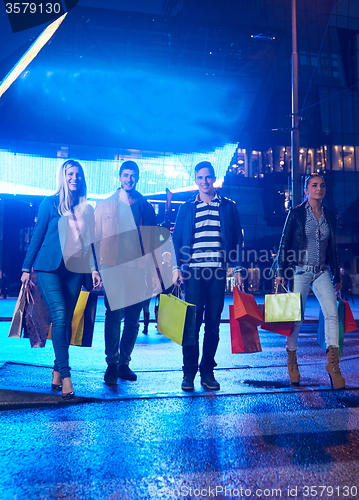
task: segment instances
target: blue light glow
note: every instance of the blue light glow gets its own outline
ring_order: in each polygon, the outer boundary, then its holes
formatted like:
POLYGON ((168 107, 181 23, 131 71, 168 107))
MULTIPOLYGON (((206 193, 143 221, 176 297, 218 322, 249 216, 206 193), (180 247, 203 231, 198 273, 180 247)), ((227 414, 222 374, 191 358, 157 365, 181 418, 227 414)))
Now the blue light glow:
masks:
MULTIPOLYGON (((206 160, 210 161, 214 166, 218 179, 224 176, 236 149, 237 144, 227 144, 208 153, 185 153, 181 154, 165 153, 136 153, 142 158, 132 157, 138 163, 140 170, 140 178, 137 188, 141 193, 146 194, 161 192, 167 188, 172 189, 181 188, 192 185, 194 180, 194 166, 201 161, 206 160)), ((0 193, 15 194, 38 195, 46 196, 52 194, 56 190, 57 180, 57 173, 65 158, 48 158, 32 155, 14 153, 6 150, 0 150, 0 193)), ((118 172, 123 160, 131 158, 127 156, 117 160, 97 160, 91 161, 79 159, 85 170, 89 198, 105 198, 118 187, 118 172)))

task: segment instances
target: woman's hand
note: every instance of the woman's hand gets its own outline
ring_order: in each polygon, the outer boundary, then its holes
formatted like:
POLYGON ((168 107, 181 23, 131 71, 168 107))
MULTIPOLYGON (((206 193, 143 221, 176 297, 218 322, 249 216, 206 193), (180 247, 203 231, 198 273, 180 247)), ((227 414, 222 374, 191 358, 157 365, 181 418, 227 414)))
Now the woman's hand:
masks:
POLYGON ((28 286, 30 279, 30 273, 28 272, 23 272, 20 279, 21 279, 21 281, 25 287, 29 287, 28 286))
POLYGON ((98 271, 92 271, 92 276, 93 288, 97 288, 101 286, 102 282, 100 274, 99 275, 98 271))
POLYGON ((275 278, 274 282, 276 287, 283 286, 284 286, 285 282, 285 278, 283 277, 279 277, 279 276, 275 278))

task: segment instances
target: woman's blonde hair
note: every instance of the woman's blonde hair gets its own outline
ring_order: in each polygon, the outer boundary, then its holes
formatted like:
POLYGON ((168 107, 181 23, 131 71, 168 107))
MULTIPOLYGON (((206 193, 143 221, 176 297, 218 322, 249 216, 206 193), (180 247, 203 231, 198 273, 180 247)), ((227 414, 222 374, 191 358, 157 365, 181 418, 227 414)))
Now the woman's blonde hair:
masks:
POLYGON ((79 215, 83 215, 86 211, 87 207, 87 187, 84 173, 82 165, 78 161, 72 160, 66 160, 60 168, 58 175, 58 187, 56 192, 59 196, 59 200, 58 211, 61 216, 67 214, 73 210, 79 215), (66 179, 66 170, 71 167, 76 167, 79 169, 82 179, 79 187, 78 198, 78 204, 75 206, 72 205, 67 182, 66 179))

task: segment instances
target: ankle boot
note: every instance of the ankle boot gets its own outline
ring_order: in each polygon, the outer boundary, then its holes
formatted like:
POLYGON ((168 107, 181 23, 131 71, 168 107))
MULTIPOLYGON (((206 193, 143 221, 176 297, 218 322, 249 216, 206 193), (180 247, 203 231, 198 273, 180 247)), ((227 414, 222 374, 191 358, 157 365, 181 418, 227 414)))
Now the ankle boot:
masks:
POLYGON ((339 365, 339 351, 338 347, 328 346, 327 351, 328 362, 326 366, 326 369, 330 377, 332 389, 341 389, 345 388, 345 380, 341 373, 339 365))
POLYGON ((300 373, 298 368, 297 357, 297 352, 294 350, 291 351, 287 349, 288 358, 287 362, 288 372, 290 379, 291 384, 296 384, 298 385, 300 381, 300 373))
POLYGON ((147 335, 148 333, 148 328, 150 316, 150 313, 148 312, 144 312, 144 328, 142 332, 142 333, 147 335))

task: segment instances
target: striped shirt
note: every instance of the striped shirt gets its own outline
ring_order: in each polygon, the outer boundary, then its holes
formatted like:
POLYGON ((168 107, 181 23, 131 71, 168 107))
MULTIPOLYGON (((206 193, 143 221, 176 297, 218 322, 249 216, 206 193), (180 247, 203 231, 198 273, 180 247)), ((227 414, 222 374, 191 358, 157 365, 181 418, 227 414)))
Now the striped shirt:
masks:
POLYGON ((309 203, 306 203, 306 214, 305 233, 307 242, 306 255, 304 261, 300 264, 312 266, 320 266, 321 269, 326 268, 326 253, 328 242, 330 235, 330 230, 329 225, 325 217, 323 210, 319 221, 316 218, 309 203))
POLYGON ((221 201, 220 197, 217 193, 208 205, 206 202, 201 201, 198 194, 194 202, 196 206, 195 209, 195 230, 191 245, 191 259, 189 265, 191 267, 223 267, 222 237, 220 225, 219 208, 221 201))

